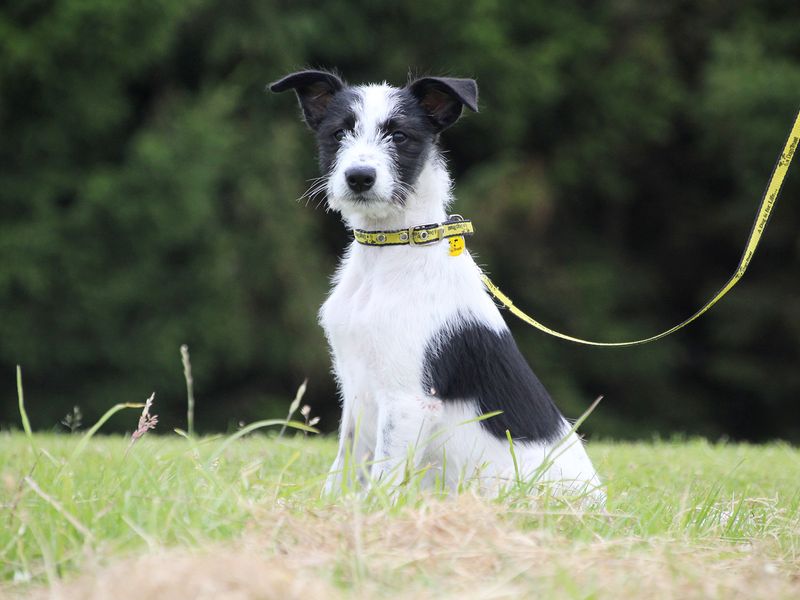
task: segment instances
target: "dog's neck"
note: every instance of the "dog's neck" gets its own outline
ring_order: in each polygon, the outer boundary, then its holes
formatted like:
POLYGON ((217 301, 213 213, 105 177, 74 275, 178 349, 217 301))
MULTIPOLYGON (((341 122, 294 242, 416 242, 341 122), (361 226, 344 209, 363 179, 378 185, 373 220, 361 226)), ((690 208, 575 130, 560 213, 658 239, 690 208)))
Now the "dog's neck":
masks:
POLYGON ((406 198, 404 205, 385 217, 370 217, 363 215, 350 215, 345 220, 346 225, 352 228, 364 229, 370 231, 403 229, 408 227, 441 222, 447 218, 447 209, 452 201, 452 181, 443 161, 439 156, 426 162, 411 192, 406 198))

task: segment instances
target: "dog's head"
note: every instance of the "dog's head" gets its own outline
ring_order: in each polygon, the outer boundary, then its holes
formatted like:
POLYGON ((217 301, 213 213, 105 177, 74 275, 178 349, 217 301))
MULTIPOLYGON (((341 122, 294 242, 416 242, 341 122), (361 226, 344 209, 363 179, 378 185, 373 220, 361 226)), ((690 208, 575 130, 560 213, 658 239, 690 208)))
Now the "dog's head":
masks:
POLYGON ((305 121, 317 136, 319 159, 329 206, 347 218, 356 216, 379 219, 401 212, 427 162, 439 158, 435 148, 438 134, 458 120, 464 107, 477 112, 477 84, 470 79, 427 77, 413 81, 403 88, 396 88, 385 84, 357 86, 349 86, 334 74, 322 71, 302 71, 288 75, 270 85, 270 91, 280 92, 292 89, 297 94, 305 121))

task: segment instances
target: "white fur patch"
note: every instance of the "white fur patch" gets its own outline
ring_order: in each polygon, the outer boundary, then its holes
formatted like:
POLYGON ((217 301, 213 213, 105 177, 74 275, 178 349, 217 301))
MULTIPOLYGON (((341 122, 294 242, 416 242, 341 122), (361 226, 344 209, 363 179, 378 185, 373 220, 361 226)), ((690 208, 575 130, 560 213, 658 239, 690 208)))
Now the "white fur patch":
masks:
POLYGON ((343 139, 328 179, 328 201, 329 207, 340 212, 346 219, 358 214, 377 219, 387 218, 401 209, 392 200, 397 190, 397 174, 393 168, 391 144, 381 131, 381 126, 392 117, 397 108, 396 98, 398 90, 385 84, 363 86, 354 89, 357 99, 353 107, 356 118, 355 127, 343 139), (346 172, 353 167, 373 167, 376 172, 375 184, 369 193, 369 201, 355 203, 350 200, 351 195, 346 180, 346 172))

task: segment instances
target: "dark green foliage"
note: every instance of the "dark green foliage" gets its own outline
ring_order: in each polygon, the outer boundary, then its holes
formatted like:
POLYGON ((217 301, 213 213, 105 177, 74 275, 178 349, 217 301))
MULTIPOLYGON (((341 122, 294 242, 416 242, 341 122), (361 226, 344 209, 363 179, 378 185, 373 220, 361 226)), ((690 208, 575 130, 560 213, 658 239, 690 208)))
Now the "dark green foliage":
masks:
MULTIPOLYGON (((200 429, 224 428, 240 420, 282 414, 303 376, 311 377, 307 399, 329 430, 336 426, 335 392, 316 312, 347 236, 335 217, 296 201, 316 173, 313 145, 290 98, 265 96, 264 85, 298 66, 335 66, 352 83, 385 79, 400 85, 411 72, 477 77, 481 88, 481 110, 444 134, 457 184, 458 211, 475 219, 478 233, 470 244, 501 287, 537 317, 574 335, 612 340, 649 336, 688 315, 723 283, 736 264, 760 194, 800 101, 800 5, 782 2, 459 2, 353 3, 69 0, 16 0, 0 8, 0 365, 7 374, 0 421, 16 422, 13 364, 24 365, 27 403, 34 427, 51 428, 78 404, 87 423, 117 401, 142 401, 155 389, 163 426, 185 426, 180 343, 191 347, 200 429)), ((584 428, 604 435, 637 436, 679 431, 757 439, 780 436, 800 441, 800 282, 799 278, 800 164, 795 164, 764 242, 745 280, 708 316, 680 334, 648 347, 604 351, 572 346, 511 323, 524 353, 566 412, 575 417, 600 393, 607 397, 584 428)))

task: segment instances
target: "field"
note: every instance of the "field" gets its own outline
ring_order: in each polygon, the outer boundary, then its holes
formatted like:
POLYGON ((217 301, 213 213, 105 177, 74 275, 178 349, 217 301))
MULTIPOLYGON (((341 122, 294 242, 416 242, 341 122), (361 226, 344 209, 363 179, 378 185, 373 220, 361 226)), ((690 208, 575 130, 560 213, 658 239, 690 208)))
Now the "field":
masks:
POLYGON ((550 598, 800 598, 800 451, 783 444, 760 446, 713 444, 697 440, 629 444, 594 442, 589 452, 608 485, 607 511, 588 510, 546 497, 534 498, 510 490, 503 498, 489 501, 467 493, 454 498, 423 492, 412 484, 393 500, 379 489, 363 497, 351 495, 336 501, 319 499, 322 478, 335 452, 334 440, 293 433, 283 436, 258 433, 238 439, 147 435, 128 450, 128 438, 95 436, 82 444, 78 435, 0 434, 0 595, 11 597, 106 598, 426 598, 492 598, 540 596, 550 598))

